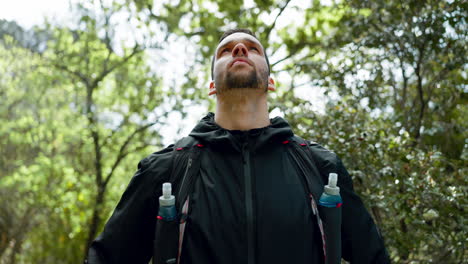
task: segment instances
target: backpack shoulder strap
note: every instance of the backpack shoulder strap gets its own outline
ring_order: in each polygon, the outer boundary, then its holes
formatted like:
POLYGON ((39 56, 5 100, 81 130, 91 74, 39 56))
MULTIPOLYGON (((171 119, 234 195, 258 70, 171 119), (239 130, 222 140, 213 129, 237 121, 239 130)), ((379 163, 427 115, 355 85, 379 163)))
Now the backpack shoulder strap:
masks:
POLYGON ((177 263, 180 263, 180 258, 182 253, 182 249, 185 227, 189 209, 190 194, 193 188, 196 178, 199 174, 201 159, 201 150, 205 146, 193 137, 188 136, 177 141, 174 147, 172 170, 170 179, 171 183, 175 185, 176 208, 179 213, 179 233, 177 255, 177 263), (185 163, 186 165, 184 170, 183 168, 185 163))
POLYGON ((295 161, 299 167, 305 180, 306 186, 309 191, 314 197, 317 202, 321 195, 323 190, 324 183, 320 172, 313 157, 312 153, 309 146, 309 142, 297 136, 294 136, 291 138, 292 144, 288 144, 291 156, 295 161))
POLYGON ((311 208, 314 215, 316 216, 317 222, 321 236, 324 257, 326 260, 327 244, 326 237, 323 224, 320 215, 317 204, 323 191, 324 183, 319 170, 313 157, 312 152, 310 149, 309 142, 297 136, 294 136, 291 138, 292 144, 288 144, 291 157, 294 159, 301 171, 308 190, 311 202, 311 208))
POLYGON ((187 195, 189 190, 188 189, 197 174, 200 164, 199 160, 200 149, 204 146, 197 140, 189 135, 177 141, 174 146, 172 158, 172 165, 171 174, 169 180, 174 185, 173 192, 176 197, 176 205, 180 213, 181 206, 187 195))

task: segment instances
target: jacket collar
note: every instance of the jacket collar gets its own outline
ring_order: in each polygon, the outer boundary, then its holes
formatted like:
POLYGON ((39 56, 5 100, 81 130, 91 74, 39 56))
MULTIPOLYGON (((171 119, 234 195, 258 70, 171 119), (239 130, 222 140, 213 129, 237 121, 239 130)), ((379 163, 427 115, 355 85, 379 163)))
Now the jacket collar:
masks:
POLYGON ((286 120, 280 117, 276 117, 270 120, 271 124, 268 126, 262 128, 258 128, 245 131, 235 130, 228 130, 221 127, 214 121, 215 113, 210 112, 198 123, 189 135, 204 143, 217 148, 228 148, 240 151, 243 143, 248 142, 254 150, 260 149, 266 145, 276 142, 280 142, 293 136, 293 133, 289 125, 286 120))

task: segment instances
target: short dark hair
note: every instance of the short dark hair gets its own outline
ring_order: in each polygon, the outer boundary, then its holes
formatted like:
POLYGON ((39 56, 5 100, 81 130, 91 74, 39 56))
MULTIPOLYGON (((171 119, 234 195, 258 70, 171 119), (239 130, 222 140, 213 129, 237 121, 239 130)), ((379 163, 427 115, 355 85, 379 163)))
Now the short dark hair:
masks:
MULTIPOLYGON (((220 39, 219 38, 218 44, 220 43, 228 36, 235 33, 245 33, 250 35, 257 39, 260 43, 260 41, 254 33, 250 30, 248 29, 238 28, 236 29, 231 29, 224 32, 220 39)), ((214 54, 212 59, 211 68, 211 79, 214 80, 214 63, 216 55, 214 54)), ((268 72, 270 75, 270 65, 269 60, 264 48, 262 46, 265 57, 268 67, 268 72)))

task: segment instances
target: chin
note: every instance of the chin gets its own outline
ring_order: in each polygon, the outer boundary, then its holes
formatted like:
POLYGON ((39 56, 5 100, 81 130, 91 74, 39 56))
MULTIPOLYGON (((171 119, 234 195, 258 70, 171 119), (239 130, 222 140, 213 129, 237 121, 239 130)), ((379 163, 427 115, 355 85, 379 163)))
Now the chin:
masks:
POLYGON ((232 74, 228 73, 225 80, 226 87, 233 88, 243 88, 258 87, 258 79, 255 72, 248 72, 250 73, 242 74, 232 74))

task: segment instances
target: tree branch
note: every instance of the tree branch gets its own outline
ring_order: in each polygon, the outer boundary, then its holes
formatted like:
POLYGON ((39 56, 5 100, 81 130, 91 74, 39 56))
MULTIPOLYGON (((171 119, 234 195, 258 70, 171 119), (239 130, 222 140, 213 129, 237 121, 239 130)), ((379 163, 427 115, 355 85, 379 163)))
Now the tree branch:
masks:
POLYGON ((283 7, 280 8, 280 11, 277 16, 276 16, 274 21, 270 27, 265 31, 266 33, 266 39, 269 39, 269 36, 273 28, 274 28, 278 18, 279 18, 288 5, 291 1, 292 0, 287 0, 283 7))
POLYGON ((427 86, 427 87, 429 91, 428 95, 426 99, 427 103, 429 101, 432 96, 432 93, 434 89, 434 85, 446 76, 451 70, 444 68, 431 80, 427 86))
POLYGON ((67 66, 59 64, 52 64, 51 66, 55 67, 68 73, 72 75, 82 81, 85 85, 89 85, 89 81, 86 77, 86 76, 81 73, 77 71, 73 71, 68 68, 67 66))
POLYGON ((127 56, 123 58, 120 62, 107 69, 103 69, 105 70, 98 76, 94 80, 91 85, 93 88, 96 87, 97 87, 98 83, 104 79, 107 75, 117 68, 123 65, 124 64, 134 56, 140 52, 139 45, 136 44, 133 49, 131 53, 127 56))
POLYGON ((271 68, 272 68, 278 64, 294 56, 296 54, 291 53, 289 54, 283 58, 277 61, 272 64, 271 63, 271 68))
POLYGON ((117 167, 126 155, 128 155, 128 152, 124 152, 129 144, 132 140, 135 135, 142 132, 155 124, 156 123, 150 123, 146 125, 141 127, 137 129, 130 135, 127 138, 121 146, 117 157, 112 166, 111 170, 105 178, 103 185, 104 187, 106 186, 113 175, 114 172, 117 167))
POLYGON ((422 125, 422 121, 424 116, 424 112, 426 104, 424 98, 424 94, 422 82, 422 78, 421 71, 423 56, 425 48, 425 43, 424 41, 422 45, 419 49, 419 55, 417 63, 415 70, 415 73, 417 77, 417 83, 418 97, 421 105, 420 106, 420 110, 418 119, 416 127, 416 133, 414 137, 417 140, 414 142, 417 142, 420 136, 420 129, 422 125))
POLYGON ((113 129, 109 135, 105 138, 103 142, 103 146, 106 146, 108 144, 109 140, 113 138, 113 137, 123 126, 127 124, 128 119, 127 115, 122 122, 116 127, 118 128, 113 129))

